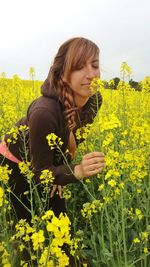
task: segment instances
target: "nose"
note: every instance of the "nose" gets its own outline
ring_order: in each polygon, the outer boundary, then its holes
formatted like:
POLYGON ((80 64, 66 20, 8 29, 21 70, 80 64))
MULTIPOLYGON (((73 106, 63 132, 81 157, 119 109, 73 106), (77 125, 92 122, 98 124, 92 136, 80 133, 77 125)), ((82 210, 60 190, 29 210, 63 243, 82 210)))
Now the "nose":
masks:
POLYGON ((91 67, 89 67, 88 69, 87 67, 86 78, 91 80, 97 76, 98 76, 97 70, 96 70, 91 67))

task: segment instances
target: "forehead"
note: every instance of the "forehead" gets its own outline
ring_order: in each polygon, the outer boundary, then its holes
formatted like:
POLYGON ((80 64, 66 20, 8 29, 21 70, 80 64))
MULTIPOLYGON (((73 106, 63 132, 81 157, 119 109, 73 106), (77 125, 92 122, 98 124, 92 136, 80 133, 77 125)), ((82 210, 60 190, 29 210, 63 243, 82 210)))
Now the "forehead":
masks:
POLYGON ((99 60, 99 55, 94 55, 90 57, 91 58, 86 59, 85 63, 87 63, 98 62, 99 60))
POLYGON ((99 52, 97 51, 85 51, 81 50, 83 51, 79 51, 79 54, 78 52, 75 58, 74 56, 74 59, 72 63, 72 70, 79 66, 83 64, 89 63, 95 61, 99 61, 99 52))

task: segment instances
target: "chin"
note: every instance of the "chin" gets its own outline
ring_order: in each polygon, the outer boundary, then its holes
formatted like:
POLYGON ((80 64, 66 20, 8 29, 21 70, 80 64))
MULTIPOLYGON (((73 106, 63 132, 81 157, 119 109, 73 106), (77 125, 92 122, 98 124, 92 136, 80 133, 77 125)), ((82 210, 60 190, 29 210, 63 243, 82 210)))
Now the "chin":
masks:
POLYGON ((91 91, 87 93, 87 97, 88 95, 89 97, 93 95, 93 93, 91 91))

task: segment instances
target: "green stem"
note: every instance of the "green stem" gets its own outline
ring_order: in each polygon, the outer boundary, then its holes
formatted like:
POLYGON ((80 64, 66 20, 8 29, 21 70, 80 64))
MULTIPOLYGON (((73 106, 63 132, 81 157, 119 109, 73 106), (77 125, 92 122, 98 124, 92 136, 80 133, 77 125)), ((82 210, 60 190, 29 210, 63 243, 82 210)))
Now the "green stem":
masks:
MULTIPOLYGON (((94 239, 94 241, 95 241, 95 235, 92 223, 91 218, 90 219, 89 217, 90 225, 94 239)), ((94 242, 94 245, 93 243, 94 247, 95 253, 97 261, 99 260, 99 259, 97 251, 96 243, 94 242)))
POLYGON ((122 191, 121 193, 121 216, 122 230, 123 244, 124 251, 123 249, 124 253, 124 259, 125 267, 127 267, 127 253, 126 242, 125 227, 125 222, 124 209, 124 205, 122 191))
POLYGON ((21 203, 28 212, 31 212, 31 210, 18 198, 13 192, 12 190, 11 193, 11 194, 21 203))
POLYGON ((121 266, 121 247, 120 243, 119 228, 119 218, 118 214, 119 216, 119 211, 118 206, 119 206, 117 202, 116 203, 116 217, 115 215, 117 223, 116 224, 116 232, 118 243, 117 252, 116 250, 117 257, 117 261, 119 266, 121 266))
POLYGON ((112 239, 111 226, 109 217, 107 208, 105 205, 105 211, 108 224, 108 232, 110 244, 110 249, 112 256, 113 254, 113 243, 112 239))
POLYGON ((34 218, 34 214, 33 201, 33 193, 31 179, 29 183, 30 191, 30 197, 31 211, 31 218, 33 219, 34 218))
POLYGON ((101 239, 102 253, 105 253, 105 247, 104 234, 103 228, 104 224, 103 220, 104 214, 104 209, 102 209, 101 212, 101 218, 100 219, 101 223, 100 221, 101 225, 100 226, 101 230, 101 234, 102 238, 101 239))
POLYGON ((94 199, 95 201, 96 199, 91 193, 88 189, 84 182, 81 180, 80 180, 85 190, 90 196, 93 202, 94 199))

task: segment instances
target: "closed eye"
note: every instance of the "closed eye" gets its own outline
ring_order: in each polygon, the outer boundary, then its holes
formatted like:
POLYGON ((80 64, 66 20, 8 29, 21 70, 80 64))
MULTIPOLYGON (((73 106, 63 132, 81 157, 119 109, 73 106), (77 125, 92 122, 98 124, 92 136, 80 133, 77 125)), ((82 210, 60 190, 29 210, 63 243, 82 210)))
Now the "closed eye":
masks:
POLYGON ((80 70, 84 68, 83 64, 82 66, 75 67, 77 68, 74 70, 80 70))
POLYGON ((99 68, 99 65, 97 64, 95 64, 91 66, 94 68, 97 69, 99 68))

